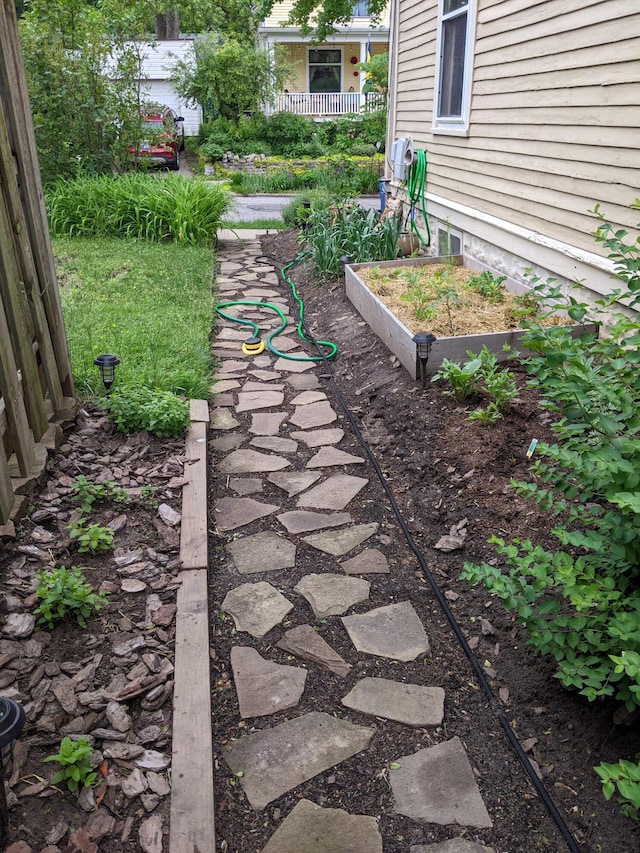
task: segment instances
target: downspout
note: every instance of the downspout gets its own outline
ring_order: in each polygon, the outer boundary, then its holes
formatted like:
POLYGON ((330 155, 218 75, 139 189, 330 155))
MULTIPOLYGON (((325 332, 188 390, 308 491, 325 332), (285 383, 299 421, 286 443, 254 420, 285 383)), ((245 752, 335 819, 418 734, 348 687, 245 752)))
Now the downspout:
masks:
POLYGON ((390 9, 389 48, 388 81, 387 106, 387 126, 385 147, 387 154, 385 158, 385 178, 391 179, 390 162, 390 154, 393 141, 396 137, 397 93, 398 59, 399 29, 399 12, 398 7, 401 0, 391 0, 390 9))

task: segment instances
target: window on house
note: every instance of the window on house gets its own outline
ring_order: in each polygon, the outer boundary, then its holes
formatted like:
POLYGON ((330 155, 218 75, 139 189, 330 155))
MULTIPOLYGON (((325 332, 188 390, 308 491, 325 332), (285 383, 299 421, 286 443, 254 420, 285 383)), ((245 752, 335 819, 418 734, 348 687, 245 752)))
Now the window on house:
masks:
POLYGON ((368 0, 359 0, 353 5, 352 12, 352 17, 368 17, 369 13, 368 0))
POLYGON ((438 62, 436 70, 436 110, 434 130, 456 133, 464 132, 468 129, 470 91, 473 56, 473 43, 476 0, 441 0, 438 33, 438 62))
POLYGON ((336 93, 341 91, 342 53, 341 49, 309 49, 308 59, 309 63, 309 92, 314 93, 336 93))

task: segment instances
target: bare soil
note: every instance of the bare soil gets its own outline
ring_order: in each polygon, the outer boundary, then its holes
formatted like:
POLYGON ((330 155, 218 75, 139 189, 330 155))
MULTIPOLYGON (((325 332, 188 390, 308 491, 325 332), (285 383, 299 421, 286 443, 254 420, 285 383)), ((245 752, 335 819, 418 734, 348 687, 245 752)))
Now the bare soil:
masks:
MULTIPOLYGON (((583 853, 636 853, 640 847, 640 827, 621 815, 616 802, 605 803, 593 765, 635 755, 640 749, 638 726, 614 725, 615 703, 592 702, 565 690, 553 677, 553 662, 534 656, 516 619, 482 588, 473 588, 458 579, 464 561, 479 562, 496 560, 488 539, 493 534, 552 543, 550 517, 514 495, 509 480, 529 478, 526 452, 532 438, 551 439, 550 422, 517 362, 512 366, 521 393, 507 416, 490 429, 465 420, 466 409, 446 395, 438 382, 422 392, 347 301, 339 280, 317 285, 309 267, 301 264, 289 272, 304 302, 306 323, 317 339, 335 341, 340 351, 331 368, 340 392, 379 464, 408 528, 489 679, 491 688, 583 853), (434 548, 440 538, 465 519, 467 534, 462 549, 448 553, 434 548)), ((380 602, 374 596, 364 609, 409 597, 427 627, 431 646, 430 659, 403 667, 403 677, 425 680, 425 672, 446 690, 446 722, 441 731, 425 733, 376 719, 377 734, 367 750, 277 800, 260 813, 253 812, 225 762, 225 744, 248 731, 274 725, 288 715, 240 722, 228 659, 231 646, 237 641, 231 622, 220 617, 220 603, 229 587, 237 583, 224 552, 225 537, 212 533, 212 630, 217 659, 213 661, 214 747, 216 758, 216 827, 219 849, 232 853, 258 853, 301 795, 321 805, 377 816, 387 853, 407 853, 411 845, 433 843, 460 834, 460 828, 417 824, 395 813, 387 776, 389 762, 439 740, 458 735, 467 749, 494 826, 492 831, 462 833, 503 853, 562 852, 569 848, 517 761, 400 529, 381 486, 370 504, 358 508, 358 521, 379 521, 384 534, 378 547, 388 556, 392 574, 375 577, 380 602)), ((340 711, 340 697, 364 675, 394 677, 393 666, 379 660, 359 660, 336 618, 315 628, 356 670, 344 682, 309 668, 307 687, 295 715, 311 710, 340 711)), ((300 251, 293 232, 263 237, 263 252, 283 265, 300 251)), ((286 596, 304 573, 323 570, 322 556, 299 547, 299 566, 277 584, 286 596)), ((268 656, 281 663, 289 662, 275 646, 280 636, 275 628, 268 656)), ((358 440, 345 437, 340 448, 362 455, 358 440)), ((266 486, 261 498, 282 501, 282 493, 266 486)), ((329 379, 322 380, 336 411, 340 407, 329 379)), ((211 465, 211 494, 223 491, 211 465)), ((282 630, 297 624, 294 613, 282 630)), ((259 646, 243 634, 242 643, 259 646)))

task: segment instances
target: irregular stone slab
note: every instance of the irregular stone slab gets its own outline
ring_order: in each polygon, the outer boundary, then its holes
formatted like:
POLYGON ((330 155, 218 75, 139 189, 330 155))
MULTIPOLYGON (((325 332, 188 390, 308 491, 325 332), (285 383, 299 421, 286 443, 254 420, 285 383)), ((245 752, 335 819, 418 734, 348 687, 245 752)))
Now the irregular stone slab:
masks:
POLYGON ((295 406, 306 405, 322 401, 326 401, 328 399, 326 393, 314 390, 305 390, 291 400, 291 404, 295 406))
POLYGON ((495 853, 494 848, 490 848, 472 841, 459 838, 454 838, 441 843, 428 845, 414 845, 410 847, 410 853, 495 853))
POLYGON ((431 747, 420 750, 414 754, 395 759, 400 768, 390 772, 390 779, 394 800, 394 809, 397 814, 402 814, 418 822, 429 822, 441 825, 454 824, 484 828, 492 828, 492 823, 483 801, 463 745, 457 736, 450 740, 431 747))
POLYGON ((268 381, 281 378, 281 374, 277 373, 273 371, 263 370, 258 369, 256 370, 249 370, 249 374, 262 381, 268 381))
POLYGON ((286 377, 286 381, 294 390, 312 390, 321 387, 321 384, 316 374, 308 374, 292 374, 286 377))
POLYGON ((316 549, 337 557, 349 552, 376 533, 378 529, 378 522, 357 525, 339 530, 326 532, 305 537, 303 541, 316 549))
POLYGON ((233 774, 241 773, 240 782, 252 807, 260 811, 281 795, 366 748, 375 732, 374 728, 357 726, 323 712, 312 712, 266 730, 243 737, 231 745, 225 757, 233 774))
POLYGON ((310 472, 286 472, 284 473, 275 473, 271 474, 266 478, 273 484, 287 492, 289 497, 296 495, 308 488, 320 478, 321 474, 317 474, 310 472))
POLYGON ((276 646, 296 656, 322 666, 341 677, 346 677, 352 668, 309 624, 303 624, 286 632, 276 646))
POLYGON ((287 413, 283 412, 271 413, 254 414, 252 417, 252 423, 248 432, 258 435, 277 435, 282 423, 287 418, 287 413))
POLYGON ((310 429, 326 425, 332 423, 337 420, 337 415, 332 408, 328 401, 324 401, 303 406, 296 407, 294 415, 289 418, 290 422, 302 429, 310 429))
MULTIPOLYGON (((214 395, 222 393, 240 387, 240 383, 236 380, 229 379, 227 380, 221 380, 215 383, 211 386, 211 390, 214 395)), ((214 405, 217 403, 214 399, 214 405)))
POLYGON ((28 613, 19 613, 16 612, 8 614, 2 626, 2 634, 7 637, 18 639, 25 638, 31 635, 34 631, 36 619, 35 615, 28 613))
POLYGON ((245 331, 236 327, 234 328, 229 328, 221 327, 215 336, 217 340, 237 341, 241 342, 247 339, 249 335, 249 330, 245 331))
POLYGON ((250 288, 244 291, 244 298, 251 300, 274 297, 282 296, 279 292, 271 289, 255 287, 254 288, 250 288))
POLYGON ((230 409, 224 408, 217 408, 212 411, 210 418, 210 428, 213 430, 229 430, 239 426, 239 423, 233 416, 230 409))
POLYGON ((303 577, 294 588, 294 591, 302 595, 309 603, 316 617, 322 619, 331 616, 343 614, 352 606, 368 599, 370 590, 370 583, 362 579, 329 573, 317 574, 313 573, 303 577))
POLYGON ((270 391, 283 391, 285 387, 284 383, 272 383, 265 387, 265 383, 250 380, 245 382, 242 388, 244 392, 269 390, 270 391))
POLYGON ((232 392, 226 393, 217 393, 215 399, 212 404, 217 407, 224 407, 231 408, 235 406, 235 398, 232 392))
POLYGON ((376 549, 366 549, 347 561, 340 562, 340 566, 347 575, 373 573, 389 573, 388 561, 383 553, 376 549))
POLYGON ((163 847, 163 819, 161 815, 155 815, 142 822, 138 831, 138 838, 141 850, 145 853, 162 853, 163 847))
POLYGON ((263 354, 258 356, 253 359, 252 363, 255 367, 263 369, 272 367, 272 359, 268 354, 263 354))
POLYGON ((364 458, 353 455, 340 450, 332 446, 323 446, 307 463, 305 467, 309 469, 340 465, 361 464, 365 462, 364 458))
MULTIPOLYGON (((282 358, 278 358, 273 366, 276 371, 283 371, 300 374, 313 368, 317 362, 291 360, 282 358)), ((302 351, 296 354, 302 357, 308 358, 307 354, 302 351)))
POLYGON ((352 516, 348 513, 336 513, 326 514, 299 510, 297 511, 290 511, 277 516, 278 520, 285 526, 288 532, 294 534, 332 527, 339 527, 352 521, 352 516))
POLYGON ((296 440, 303 441, 309 447, 313 447, 337 444, 344 436, 344 430, 337 428, 332 428, 324 430, 301 431, 291 432, 291 437, 296 440))
POLYGON ((357 494, 370 482, 366 479, 345 474, 338 474, 332 476, 322 483, 302 495, 298 500, 298 507, 311 507, 329 510, 343 510, 357 494))
POLYGON ((283 437, 275 436, 258 436, 250 441, 250 445, 279 453, 296 453, 298 446, 298 442, 283 437))
POLYGON ((226 549, 231 555, 238 571, 242 574, 249 574, 295 567, 296 545, 287 539, 270 531, 264 531, 254 535, 241 538, 227 544, 226 549))
POLYGON ((407 601, 377 608, 366 613, 342 617, 342 621, 355 647, 359 651, 387 658, 408 662, 429 651, 429 642, 423 626, 411 603, 407 601))
POLYGON ((264 582, 242 584, 227 593, 222 604, 222 609, 233 617, 237 630, 246 631, 255 637, 262 637, 277 624, 293 609, 293 605, 276 589, 271 584, 264 582))
POLYGON ((341 701, 347 707, 367 714, 397 721, 413 727, 436 726, 441 724, 444 716, 444 701, 445 693, 442 688, 403 683, 381 678, 368 677, 361 680, 354 687, 341 701))
POLYGON ((272 340, 272 345, 278 350, 282 352, 287 353, 298 348, 299 346, 299 341, 293 340, 285 336, 278 336, 272 340))
POLYGON ((342 853, 382 853, 382 839, 375 818, 362 815, 352 815, 341 809, 322 808, 303 798, 293 809, 263 849, 262 853, 328 853, 332 851, 342 851, 342 853))
POLYGON ((305 669, 299 667, 280 665, 264 658, 253 648, 236 646, 232 648, 230 658, 239 705, 240 715, 243 719, 260 716, 266 716, 297 705, 302 695, 308 673, 305 669))
POLYGON ((219 452, 228 452, 241 444, 246 440, 246 436, 236 433, 229 433, 218 438, 211 440, 209 443, 212 448, 219 452))
MULTIPOLYGON (((236 378, 227 374, 241 372, 246 370, 248 365, 245 360, 235 359, 225 359, 222 364, 219 370, 214 376, 214 380, 236 378)), ((224 330, 227 334, 227 340, 240 342, 246 339, 248 333, 240 332, 236 332, 232 330, 224 330), (232 337, 236 335, 240 337, 232 337)))
POLYGON ((255 392, 238 392, 238 398, 239 402, 236 408, 237 413, 259 409, 276 407, 281 406, 284 400, 284 396, 283 392, 266 390, 255 392))
POLYGON ((215 517, 217 526, 222 530, 232 530, 246 525, 257 519, 270 514, 280 509, 279 505, 262 503, 251 498, 230 498, 226 497, 217 501, 215 507, 215 517))
POLYGON ((263 483, 261 479, 253 478, 231 478, 228 483, 228 486, 239 495, 243 496, 263 491, 263 483))
POLYGON ((290 461, 279 456, 264 454, 258 452, 250 449, 240 449, 232 452, 217 464, 217 470, 221 473, 250 473, 271 472, 280 470, 291 465, 290 461))

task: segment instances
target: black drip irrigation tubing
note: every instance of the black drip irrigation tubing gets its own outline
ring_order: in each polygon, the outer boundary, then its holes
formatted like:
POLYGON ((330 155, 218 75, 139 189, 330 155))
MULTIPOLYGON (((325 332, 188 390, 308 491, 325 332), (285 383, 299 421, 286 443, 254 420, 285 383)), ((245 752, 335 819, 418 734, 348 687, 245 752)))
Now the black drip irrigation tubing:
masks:
MULTIPOLYGON (((495 716, 499 723, 510 745, 515 753, 537 793, 556 825, 571 853, 582 853, 579 846, 548 792, 538 777, 528 757, 524 751, 512 727, 501 709, 481 666, 469 645, 463 632, 407 526, 381 468, 365 439, 338 386, 329 361, 307 326, 296 303, 293 308, 298 312, 300 326, 304 331, 307 340, 315 346, 321 356, 334 392, 344 412, 355 435, 374 469, 409 546, 418 561, 421 571, 430 585, 437 600, 470 664, 495 716)), ((266 256, 256 259, 257 262, 268 263, 280 269, 280 276, 287 285, 289 281, 286 272, 301 262, 304 257, 300 255, 280 267, 280 262, 266 256)))

